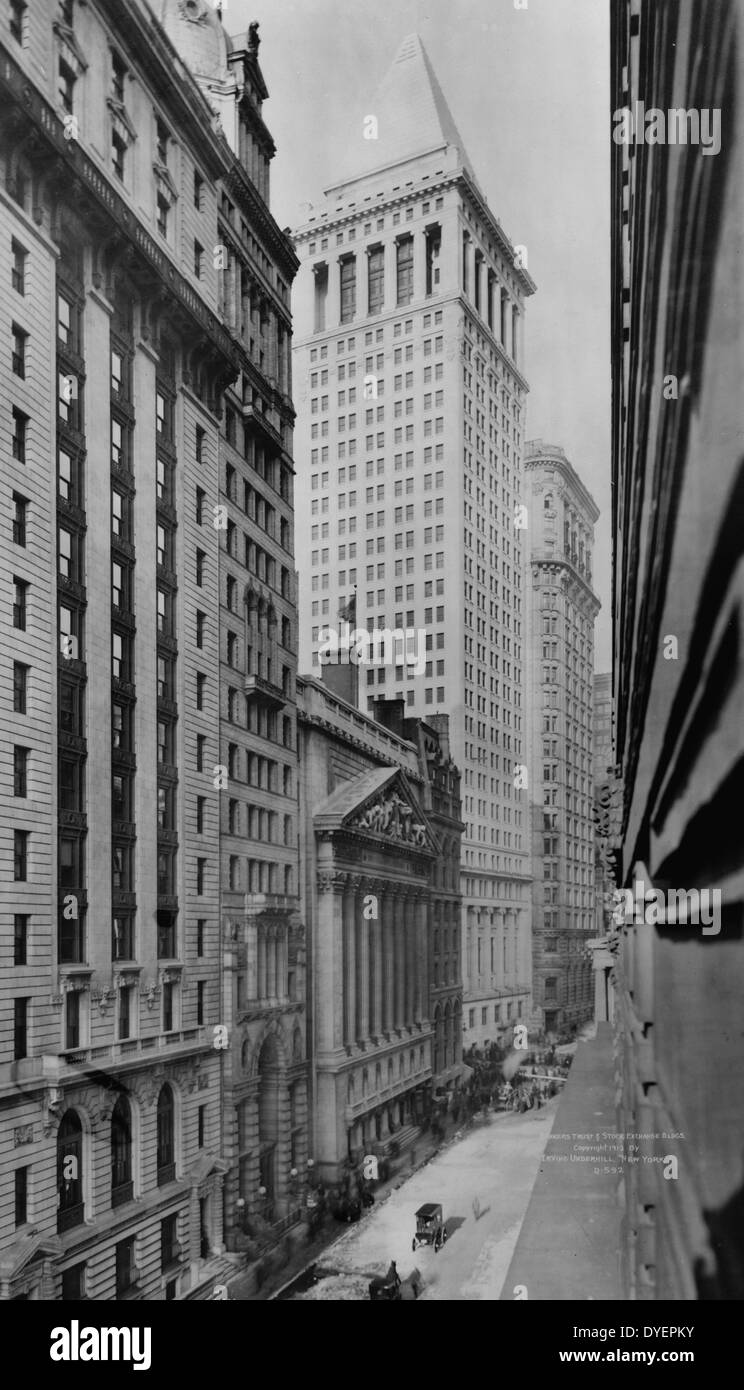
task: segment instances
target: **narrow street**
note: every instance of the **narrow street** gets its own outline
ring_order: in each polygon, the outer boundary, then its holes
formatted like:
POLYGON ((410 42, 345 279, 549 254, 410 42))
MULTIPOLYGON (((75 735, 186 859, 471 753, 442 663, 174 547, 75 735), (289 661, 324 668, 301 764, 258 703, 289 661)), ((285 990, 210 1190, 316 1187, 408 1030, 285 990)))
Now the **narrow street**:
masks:
POLYGON ((424 1280, 423 1300, 498 1300, 555 1114, 557 1101, 552 1099, 544 1108, 521 1115, 499 1113, 446 1148, 326 1250, 315 1267, 315 1283, 303 1289, 300 1281, 283 1295, 291 1299, 352 1301, 368 1298, 367 1287, 371 1276, 384 1273, 391 1259, 395 1260, 402 1280, 417 1266, 424 1280), (438 1254, 425 1245, 412 1252, 415 1210, 426 1202, 441 1202, 449 1239, 438 1254))

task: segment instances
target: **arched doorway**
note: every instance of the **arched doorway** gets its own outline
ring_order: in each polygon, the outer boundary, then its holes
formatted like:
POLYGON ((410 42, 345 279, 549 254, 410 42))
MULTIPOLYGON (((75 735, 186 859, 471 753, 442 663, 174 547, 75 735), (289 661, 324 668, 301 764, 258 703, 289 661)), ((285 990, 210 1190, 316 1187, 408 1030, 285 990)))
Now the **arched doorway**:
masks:
POLYGON ((271 1034, 265 1039, 260 1052, 258 1064, 259 1084, 258 1112, 259 1118, 259 1180, 266 1193, 264 1199, 269 1219, 273 1211, 273 1204, 277 1195, 278 1169, 278 1156, 280 1133, 280 1053, 275 1035, 271 1034))

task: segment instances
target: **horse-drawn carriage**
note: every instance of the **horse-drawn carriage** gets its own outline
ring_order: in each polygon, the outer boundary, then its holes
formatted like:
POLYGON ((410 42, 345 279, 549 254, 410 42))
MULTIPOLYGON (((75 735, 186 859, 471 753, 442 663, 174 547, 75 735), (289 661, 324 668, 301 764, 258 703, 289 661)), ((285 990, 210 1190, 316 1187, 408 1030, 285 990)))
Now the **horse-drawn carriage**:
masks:
POLYGON ((397 1272, 395 1261, 391 1261, 390 1265, 385 1275, 375 1276, 369 1283, 369 1297, 371 1301, 414 1301, 419 1297, 422 1290, 423 1284, 419 1270, 415 1267, 405 1280, 401 1280, 397 1272))

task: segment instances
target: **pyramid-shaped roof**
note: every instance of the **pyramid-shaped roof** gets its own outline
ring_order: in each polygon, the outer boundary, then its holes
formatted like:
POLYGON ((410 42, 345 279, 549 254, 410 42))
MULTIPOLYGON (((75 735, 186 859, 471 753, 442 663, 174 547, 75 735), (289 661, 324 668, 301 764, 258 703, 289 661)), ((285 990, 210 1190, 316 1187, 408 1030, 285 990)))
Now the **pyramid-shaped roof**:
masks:
POLYGON ((359 139, 359 125, 352 122, 354 132, 333 187, 371 172, 402 163, 448 145, 458 148, 460 163, 475 177, 466 149, 420 36, 415 33, 404 39, 375 96, 365 110, 365 115, 374 115, 377 121, 377 139, 359 139))

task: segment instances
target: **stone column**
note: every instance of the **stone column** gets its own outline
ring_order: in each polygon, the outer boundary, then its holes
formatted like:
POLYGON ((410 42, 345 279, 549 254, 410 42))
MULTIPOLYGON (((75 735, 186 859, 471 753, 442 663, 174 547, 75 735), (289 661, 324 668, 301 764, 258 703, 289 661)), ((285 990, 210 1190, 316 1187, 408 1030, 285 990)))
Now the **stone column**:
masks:
POLYGON ((364 898, 366 894, 367 885, 363 882, 355 897, 356 953, 356 1039, 360 1042, 366 1041, 369 1035, 369 924, 364 916, 364 898))
POLYGON ((255 923, 249 919, 245 933, 246 941, 246 999, 255 1000, 258 996, 258 955, 257 928, 255 923))
POLYGON ((417 923, 417 893, 408 893, 405 898, 404 935, 405 983, 404 1023, 409 1029, 413 1027, 415 1015, 415 998, 418 964, 416 947, 417 923))
POLYGON ((394 1019, 394 920, 395 900, 393 892, 389 889, 384 894, 383 906, 382 937, 383 974, 382 983, 382 1005, 383 1029, 387 1034, 392 1030, 394 1019))
POLYGON ((427 1021, 431 1018, 430 999, 430 971, 429 926, 430 901, 427 894, 418 900, 416 905, 417 925, 417 958, 418 962, 417 985, 416 1022, 427 1021))
POLYGON ((424 298, 426 290, 426 233, 413 234, 413 300, 417 301, 424 298))
POLYGON ((352 887, 346 886, 343 895, 344 982, 344 1043, 348 1046, 354 1045, 356 1024, 356 950, 354 914, 355 910, 355 897, 352 887))
POLYGON ((395 961, 394 990, 395 995, 394 1006, 394 1026, 397 1031, 403 1028, 405 1005, 405 901, 400 891, 396 894, 394 914, 394 957, 395 961))
POLYGON ((256 923, 257 945, 258 968, 257 987, 257 997, 263 1000, 266 996, 266 941, 264 928, 256 923))
POLYGON ((370 924, 371 928, 371 951, 373 960, 371 1008, 370 1012, 371 1024, 371 1032, 373 1036, 379 1038, 383 1028, 383 1007, 384 991, 383 968, 384 955, 383 938, 384 903, 388 895, 383 896, 378 897, 378 919, 370 924))
MULTIPOLYGON (((326 1054, 340 1047, 344 1042, 345 948, 343 929, 343 890, 346 875, 330 869, 318 872, 317 922, 315 958, 315 985, 317 1004, 315 1023, 318 1053, 326 1054)), ((321 1137, 327 1117, 318 1118, 318 1136, 321 1137)))

